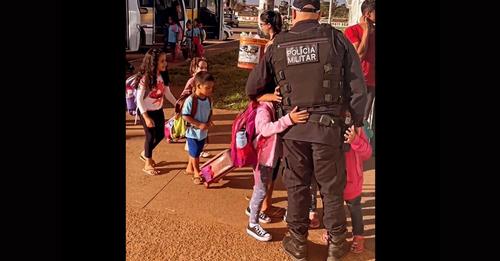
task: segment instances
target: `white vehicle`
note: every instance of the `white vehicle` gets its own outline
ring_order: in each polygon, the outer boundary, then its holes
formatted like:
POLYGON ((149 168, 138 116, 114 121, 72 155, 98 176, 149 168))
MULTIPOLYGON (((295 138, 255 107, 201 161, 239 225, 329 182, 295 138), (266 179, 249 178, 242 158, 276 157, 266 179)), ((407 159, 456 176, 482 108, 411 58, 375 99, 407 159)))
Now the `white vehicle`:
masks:
POLYGON ((138 51, 140 44, 140 27, 141 21, 139 5, 137 0, 126 0, 126 9, 127 13, 126 18, 126 50, 131 51, 138 51))
POLYGON ((223 26, 223 30, 224 36, 223 34, 222 40, 226 41, 227 40, 231 37, 233 36, 233 31, 231 27, 227 25, 225 25, 223 26))
MULTIPOLYGON (((126 51, 138 51, 140 47, 147 46, 152 46, 156 45, 163 46, 164 40, 164 25, 167 21, 167 17, 172 17, 178 21, 184 31, 187 20, 191 18, 186 13, 186 8, 185 1, 192 3, 193 0, 126 0, 126 26, 126 51)), ((201 20, 205 19, 204 24, 208 26, 206 30, 208 34, 214 36, 220 40, 224 40, 232 36, 232 30, 224 27, 222 20, 218 18, 223 11, 222 0, 208 0, 216 7, 216 11, 211 16, 201 15, 201 20), (213 20, 214 26, 208 25, 213 20), (210 30, 215 28, 215 34, 210 30)), ((198 4, 195 6, 200 6, 200 0, 194 0, 198 4)), ((198 8, 197 12, 201 12, 198 8)))

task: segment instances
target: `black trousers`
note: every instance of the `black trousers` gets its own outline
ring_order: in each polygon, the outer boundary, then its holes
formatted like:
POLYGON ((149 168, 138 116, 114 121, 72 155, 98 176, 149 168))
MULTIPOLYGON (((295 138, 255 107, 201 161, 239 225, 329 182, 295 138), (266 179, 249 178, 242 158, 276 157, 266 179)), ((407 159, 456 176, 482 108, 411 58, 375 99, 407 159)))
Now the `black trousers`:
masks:
POLYGON ((309 224, 309 209, 311 205, 311 196, 310 189, 311 179, 313 175, 317 181, 324 207, 323 223, 331 235, 341 235, 346 232, 346 214, 345 216, 343 193, 346 182, 345 161, 344 154, 340 147, 330 145, 291 140, 283 140, 284 150, 284 161, 285 167, 283 180, 288 192, 288 204, 286 221, 290 230, 301 235, 307 233, 309 224))
POLYGON ((163 110, 161 109, 154 111, 147 111, 148 116, 152 119, 155 125, 153 128, 148 128, 144 119, 142 115, 138 112, 144 129, 146 138, 144 144, 145 158, 152 158, 152 152, 155 147, 161 142, 164 137, 164 130, 165 118, 163 110))

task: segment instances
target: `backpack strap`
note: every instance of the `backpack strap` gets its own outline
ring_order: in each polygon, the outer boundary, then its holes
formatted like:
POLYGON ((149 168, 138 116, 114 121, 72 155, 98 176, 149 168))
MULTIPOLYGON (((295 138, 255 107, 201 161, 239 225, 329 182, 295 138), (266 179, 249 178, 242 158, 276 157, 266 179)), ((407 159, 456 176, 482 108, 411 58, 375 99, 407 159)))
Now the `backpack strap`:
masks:
POLYGON ((192 105, 191 112, 190 116, 194 119, 195 116, 197 111, 198 103, 198 98, 194 92, 191 96, 192 98, 192 105))
POLYGON ((213 112, 212 107, 212 101, 210 97, 208 97, 209 102, 210 106, 210 114, 209 112, 208 122, 210 122, 212 115, 213 112))
MULTIPOLYGON (((192 102, 191 114, 190 116, 194 119, 195 116, 197 111, 198 103, 198 97, 193 92, 192 97, 193 101, 192 102)), ((208 122, 210 122, 212 115, 213 111, 212 110, 212 101, 210 97, 207 97, 210 105, 210 111, 208 119, 208 122)))

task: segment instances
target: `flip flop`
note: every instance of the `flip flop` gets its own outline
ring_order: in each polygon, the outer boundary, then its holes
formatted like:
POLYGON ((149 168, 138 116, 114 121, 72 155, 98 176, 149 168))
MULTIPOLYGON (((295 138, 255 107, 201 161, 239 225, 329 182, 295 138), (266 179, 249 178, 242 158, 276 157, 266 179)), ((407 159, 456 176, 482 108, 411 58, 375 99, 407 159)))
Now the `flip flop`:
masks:
POLYGON ((200 157, 205 158, 211 157, 212 156, 209 152, 203 151, 202 153, 201 151, 200 157))
MULTIPOLYGON (((146 162, 147 159, 142 155, 140 155, 140 160, 144 162, 146 162)), ((152 161, 152 165, 155 166, 156 166, 156 162, 153 160, 152 161)))
POLYGON ((197 177, 192 177, 193 183, 197 185, 199 185, 203 184, 203 180, 201 176, 197 177))
POLYGON ((154 176, 159 174, 159 171, 153 168, 149 168, 151 169, 143 169, 141 170, 147 174, 147 175, 154 176))

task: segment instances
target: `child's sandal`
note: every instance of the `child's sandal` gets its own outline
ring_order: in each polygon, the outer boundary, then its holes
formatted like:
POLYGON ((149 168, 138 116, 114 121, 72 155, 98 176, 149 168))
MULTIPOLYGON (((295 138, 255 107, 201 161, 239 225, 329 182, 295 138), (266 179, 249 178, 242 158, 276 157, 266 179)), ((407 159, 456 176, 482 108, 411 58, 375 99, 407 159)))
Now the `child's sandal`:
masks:
POLYGON ((159 174, 159 171, 154 168, 149 168, 147 169, 142 169, 142 171, 146 173, 148 175, 154 176, 159 174))
POLYGON ((192 179, 194 184, 199 185, 203 184, 203 180, 201 176, 197 176, 199 177, 193 177, 192 179))

